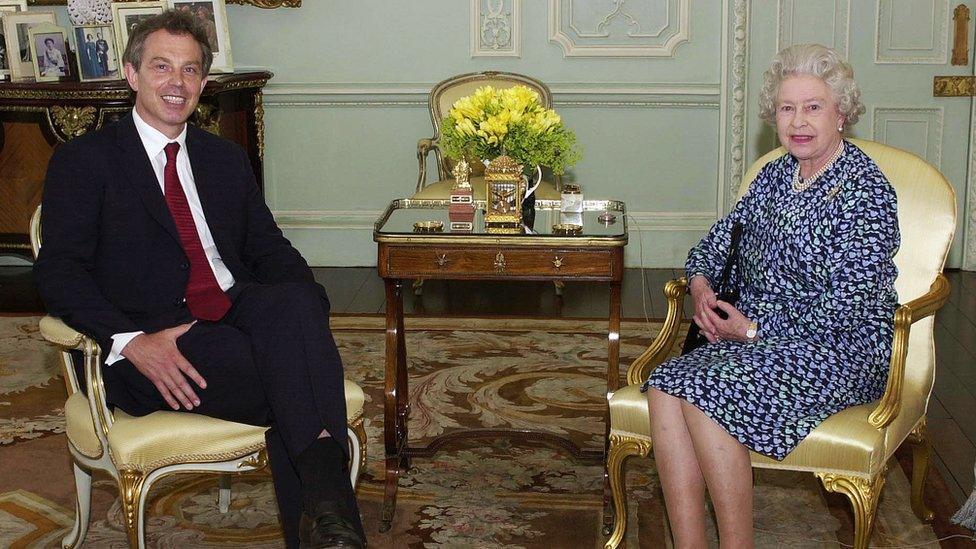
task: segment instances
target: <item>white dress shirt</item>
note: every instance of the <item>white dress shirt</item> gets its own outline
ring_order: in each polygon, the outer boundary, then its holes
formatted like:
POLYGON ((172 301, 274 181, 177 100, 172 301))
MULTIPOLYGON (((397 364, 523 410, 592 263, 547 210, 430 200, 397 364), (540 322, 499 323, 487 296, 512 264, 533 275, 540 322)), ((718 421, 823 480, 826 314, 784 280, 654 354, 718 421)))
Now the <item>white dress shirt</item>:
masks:
MULTIPOLYGON (((192 217, 205 254, 209 264, 221 289, 225 291, 234 285, 234 278, 221 259, 205 217, 197 191, 186 146, 186 126, 177 138, 171 139, 151 126, 143 120, 134 108, 132 113, 136 128, 145 150, 154 170, 161 192, 165 195, 164 173, 166 162, 165 146, 171 142, 177 142, 180 146, 176 159, 178 176, 190 208, 192 217)), ((106 360, 106 365, 110 365, 123 357, 122 351, 131 339, 144 332, 138 331, 112 335, 113 343, 110 353, 106 360)))

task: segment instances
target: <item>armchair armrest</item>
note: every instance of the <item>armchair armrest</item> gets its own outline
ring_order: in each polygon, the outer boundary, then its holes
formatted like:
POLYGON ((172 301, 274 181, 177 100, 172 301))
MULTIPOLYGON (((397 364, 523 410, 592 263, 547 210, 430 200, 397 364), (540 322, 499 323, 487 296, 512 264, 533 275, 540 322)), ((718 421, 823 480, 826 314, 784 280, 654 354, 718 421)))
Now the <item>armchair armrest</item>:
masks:
POLYGON ((643 382, 652 370, 662 363, 671 351, 676 340, 683 316, 683 302, 687 287, 687 280, 684 276, 665 283, 664 292, 668 302, 668 311, 661 331, 655 339, 641 355, 634 360, 627 372, 627 384, 639 384, 643 382))
POLYGON ((417 184, 415 192, 420 192, 426 185, 427 172, 426 161, 429 152, 438 149, 437 138, 423 138, 418 141, 417 148, 417 155, 419 167, 419 171, 417 184))
POLYGON ((81 351, 84 356, 84 365, 90 412, 96 427, 96 433, 103 448, 108 448, 107 434, 113 422, 113 417, 107 405, 101 367, 101 350, 98 344, 90 337, 75 330, 56 317, 46 316, 39 321, 39 329, 43 339, 61 347, 66 382, 69 386, 69 395, 80 390, 73 363, 68 351, 73 350, 81 351))
POLYGON ((894 320, 894 334, 887 385, 884 393, 877 406, 870 414, 868 420, 873 427, 881 429, 890 424, 900 412, 903 385, 905 374, 905 362, 907 357, 909 337, 912 324, 923 318, 933 315, 943 306, 949 297, 950 285, 944 275, 940 273, 926 294, 896 309, 894 320))

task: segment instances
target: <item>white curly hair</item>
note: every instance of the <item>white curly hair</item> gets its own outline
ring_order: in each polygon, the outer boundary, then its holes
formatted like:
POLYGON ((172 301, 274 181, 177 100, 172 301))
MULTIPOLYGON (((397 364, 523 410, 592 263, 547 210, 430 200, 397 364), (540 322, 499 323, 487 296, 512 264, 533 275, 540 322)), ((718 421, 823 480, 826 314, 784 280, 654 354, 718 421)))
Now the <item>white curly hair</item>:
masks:
POLYGON ((860 99, 860 89, 854 78, 853 68, 834 50, 819 44, 799 44, 785 48, 774 57, 769 69, 763 73, 763 84, 759 96, 760 118, 775 127, 776 101, 780 84, 789 77, 799 75, 810 75, 821 79, 832 93, 839 112, 844 118, 844 130, 848 129, 858 122, 859 116, 865 112, 865 108, 860 99))

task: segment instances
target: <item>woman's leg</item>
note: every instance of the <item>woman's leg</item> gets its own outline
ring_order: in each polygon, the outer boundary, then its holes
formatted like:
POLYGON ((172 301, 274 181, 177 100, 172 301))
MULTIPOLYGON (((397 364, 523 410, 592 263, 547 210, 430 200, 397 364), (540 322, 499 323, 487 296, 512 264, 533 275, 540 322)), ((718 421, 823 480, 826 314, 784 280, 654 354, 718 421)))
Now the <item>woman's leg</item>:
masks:
POLYGON ((693 443, 682 412, 682 400, 650 387, 647 393, 649 406, 654 457, 659 474, 675 544, 678 549, 707 547, 705 536, 705 513, 704 490, 705 484, 693 443))
POLYGON ((700 468, 704 477, 717 516, 721 548, 753 548, 753 490, 751 464, 747 448, 714 421, 693 405, 681 400, 680 404, 686 426, 692 439, 700 468))

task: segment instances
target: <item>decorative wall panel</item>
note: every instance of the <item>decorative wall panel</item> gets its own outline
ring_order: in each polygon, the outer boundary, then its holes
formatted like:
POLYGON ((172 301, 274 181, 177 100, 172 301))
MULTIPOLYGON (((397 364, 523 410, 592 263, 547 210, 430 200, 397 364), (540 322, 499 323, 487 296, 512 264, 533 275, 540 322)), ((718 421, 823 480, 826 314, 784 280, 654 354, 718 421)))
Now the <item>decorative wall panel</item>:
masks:
POLYGON ((521 57, 521 0, 471 0, 470 8, 471 12, 470 32, 471 36, 471 57, 521 57))
POLYGON ((872 110, 872 139, 910 151, 924 158, 930 163, 938 168, 941 164, 943 141, 944 112, 942 108, 886 107, 877 107, 872 110))
POLYGON ((877 0, 875 63, 944 64, 948 62, 948 38, 949 0, 877 0))
POLYGON ((566 57, 674 57, 675 49, 690 38, 689 0, 550 0, 549 27, 550 40, 560 44, 566 57))
POLYGON ((780 50, 791 45, 805 43, 820 43, 834 48, 844 57, 848 57, 848 46, 850 34, 850 18, 851 0, 778 0, 777 50, 780 50), (823 16, 830 13, 830 17, 823 16))

